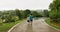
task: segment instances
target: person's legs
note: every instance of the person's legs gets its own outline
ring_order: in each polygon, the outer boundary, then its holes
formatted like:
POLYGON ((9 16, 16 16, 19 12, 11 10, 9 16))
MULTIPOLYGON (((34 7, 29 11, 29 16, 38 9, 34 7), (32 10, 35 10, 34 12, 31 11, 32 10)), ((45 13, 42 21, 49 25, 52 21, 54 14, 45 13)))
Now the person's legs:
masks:
POLYGON ((31 20, 31 24, 32 26, 32 22, 31 20))
POLYGON ((30 22, 31 26, 32 24, 32 19, 30 22))
POLYGON ((31 25, 31 20, 30 23, 31 25))

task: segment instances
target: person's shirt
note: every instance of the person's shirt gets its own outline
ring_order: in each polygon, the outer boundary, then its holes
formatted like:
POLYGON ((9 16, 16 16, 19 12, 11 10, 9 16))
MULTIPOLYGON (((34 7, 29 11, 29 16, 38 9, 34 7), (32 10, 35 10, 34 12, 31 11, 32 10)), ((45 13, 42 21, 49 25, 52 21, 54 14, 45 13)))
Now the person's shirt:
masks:
POLYGON ((33 16, 31 14, 30 16, 30 20, 33 20, 33 16))

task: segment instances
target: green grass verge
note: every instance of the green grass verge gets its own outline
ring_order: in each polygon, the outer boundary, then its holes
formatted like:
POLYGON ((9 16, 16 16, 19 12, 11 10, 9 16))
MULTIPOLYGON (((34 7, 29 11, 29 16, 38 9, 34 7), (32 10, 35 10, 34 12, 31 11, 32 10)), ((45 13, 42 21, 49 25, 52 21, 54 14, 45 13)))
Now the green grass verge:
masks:
POLYGON ((60 30, 60 24, 58 23, 52 22, 50 18, 47 18, 46 21, 46 23, 53 27, 55 27, 55 28, 60 30))
POLYGON ((17 21, 8 23, 4 23, 0 25, 0 32, 6 32, 12 27, 18 23, 22 21, 23 20, 21 20, 17 21))

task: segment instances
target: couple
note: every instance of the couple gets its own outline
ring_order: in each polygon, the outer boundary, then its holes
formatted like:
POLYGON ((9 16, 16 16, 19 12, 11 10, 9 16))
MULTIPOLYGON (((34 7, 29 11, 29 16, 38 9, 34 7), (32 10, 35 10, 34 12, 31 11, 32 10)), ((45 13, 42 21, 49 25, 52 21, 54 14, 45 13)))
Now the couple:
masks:
POLYGON ((32 24, 33 18, 32 14, 31 14, 27 16, 27 22, 29 22, 29 24, 32 24))

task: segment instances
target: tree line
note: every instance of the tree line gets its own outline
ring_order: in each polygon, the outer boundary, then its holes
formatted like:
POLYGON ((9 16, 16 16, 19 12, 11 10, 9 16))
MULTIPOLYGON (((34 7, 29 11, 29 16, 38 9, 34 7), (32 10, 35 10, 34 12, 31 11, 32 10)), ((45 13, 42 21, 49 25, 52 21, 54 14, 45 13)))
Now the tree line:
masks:
MULTIPOLYGON (((43 11, 42 13, 36 11, 31 11, 32 10, 26 9, 26 10, 19 10, 19 9, 15 9, 16 10, 0 11, 0 23, 8 23, 8 22, 14 22, 23 19, 27 17, 27 15, 32 14, 33 15, 33 17, 43 17, 43 15, 45 14, 43 11)), ((47 13, 46 14, 47 14, 47 13)))
POLYGON ((53 2, 49 5, 50 13, 49 11, 49 16, 51 19, 52 20, 57 23, 60 23, 60 0, 53 0, 53 2))

